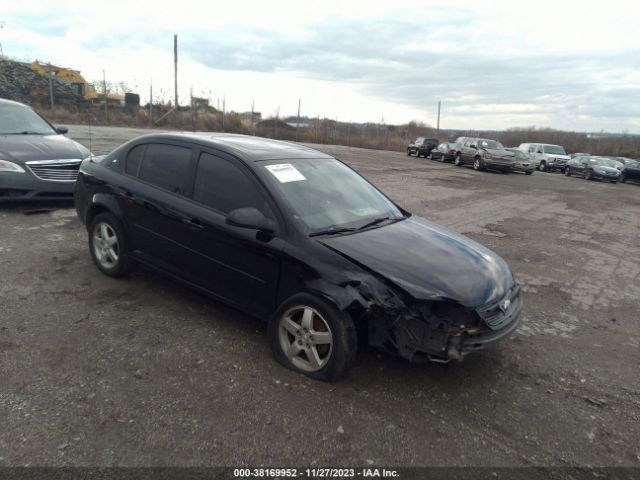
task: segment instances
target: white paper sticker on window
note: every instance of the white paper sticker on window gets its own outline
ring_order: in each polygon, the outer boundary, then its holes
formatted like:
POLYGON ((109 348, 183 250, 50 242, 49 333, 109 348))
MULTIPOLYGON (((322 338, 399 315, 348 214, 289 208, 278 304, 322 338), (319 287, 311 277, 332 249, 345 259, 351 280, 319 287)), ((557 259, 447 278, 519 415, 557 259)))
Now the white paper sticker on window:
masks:
POLYGON ((282 183, 305 180, 307 179, 294 167, 290 164, 276 164, 274 165, 266 165, 265 167, 282 183))

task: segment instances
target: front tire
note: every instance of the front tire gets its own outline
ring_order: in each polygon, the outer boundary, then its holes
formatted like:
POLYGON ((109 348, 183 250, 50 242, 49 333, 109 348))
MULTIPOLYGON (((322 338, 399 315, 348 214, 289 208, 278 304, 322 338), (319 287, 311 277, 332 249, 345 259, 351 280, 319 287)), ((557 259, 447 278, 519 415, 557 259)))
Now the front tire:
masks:
POLYGON ((407 150, 407 156, 411 156, 411 150, 409 147, 407 150))
POLYGON ((476 157, 473 164, 473 169, 477 171, 479 171, 483 169, 483 166, 481 162, 480 158, 476 157))
POLYGON ((625 175, 623 174, 620 176, 620 180, 618 180, 622 183, 625 183, 626 181, 627 180, 625 175))
POLYGON ((571 172, 569 168, 567 167, 564 172, 565 176, 567 176, 567 177, 571 176, 571 172))
POLYGON ((545 171, 546 167, 546 164, 543 160, 539 165, 539 171, 541 171, 541 172, 545 171))
POLYGON ((121 223, 113 214, 105 212, 95 216, 90 223, 88 230, 89 247, 92 258, 97 267, 105 274, 112 277, 120 277, 128 275, 132 270, 132 263, 130 259, 128 242, 123 228, 121 223))
POLYGON ((454 165, 459 167, 463 165, 462 164, 461 159, 459 154, 455 156, 454 165))
POLYGON ((344 376, 354 363, 357 346, 357 333, 351 317, 345 312, 341 312, 332 304, 325 300, 310 294, 302 293, 293 296, 282 304, 269 322, 268 337, 273 354, 277 361, 286 367, 314 379, 325 381, 334 381, 344 376))
POLYGON ((592 176, 591 171, 587 170, 584 175, 584 179, 586 180, 590 180, 592 176))

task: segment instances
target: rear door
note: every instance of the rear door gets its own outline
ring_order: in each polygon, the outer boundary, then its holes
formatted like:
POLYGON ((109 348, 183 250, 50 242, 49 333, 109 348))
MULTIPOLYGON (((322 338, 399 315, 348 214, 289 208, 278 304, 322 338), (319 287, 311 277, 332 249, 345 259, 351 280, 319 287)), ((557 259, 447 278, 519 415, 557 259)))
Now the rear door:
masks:
POLYGON ((179 213, 180 205, 188 202, 187 195, 194 161, 192 148, 187 144, 162 143, 158 142, 135 146, 129 151, 126 158, 125 173, 131 178, 130 182, 122 184, 118 193, 129 229, 129 234, 134 254, 142 260, 177 275, 182 276, 185 256, 184 245, 189 244, 189 233, 183 217, 179 213))

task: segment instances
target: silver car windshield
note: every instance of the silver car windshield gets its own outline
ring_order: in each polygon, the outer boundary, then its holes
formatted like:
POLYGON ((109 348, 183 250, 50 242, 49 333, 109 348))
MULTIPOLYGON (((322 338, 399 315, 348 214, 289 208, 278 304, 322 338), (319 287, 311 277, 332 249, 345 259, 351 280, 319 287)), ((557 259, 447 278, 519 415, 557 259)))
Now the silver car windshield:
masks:
POLYGON ((566 153, 563 147, 555 145, 544 145, 544 152, 547 154, 566 155, 566 153))
POLYGON ((300 159, 272 162, 264 165, 271 183, 280 191, 299 220, 305 225, 309 233, 330 229, 357 228, 373 220, 385 218, 394 219, 404 218, 402 212, 379 191, 346 165, 334 159, 300 159))
POLYGON ((0 134, 5 135, 31 134, 44 135, 52 135, 57 133, 47 122, 30 108, 19 105, 2 105, 0 108, 0 134))

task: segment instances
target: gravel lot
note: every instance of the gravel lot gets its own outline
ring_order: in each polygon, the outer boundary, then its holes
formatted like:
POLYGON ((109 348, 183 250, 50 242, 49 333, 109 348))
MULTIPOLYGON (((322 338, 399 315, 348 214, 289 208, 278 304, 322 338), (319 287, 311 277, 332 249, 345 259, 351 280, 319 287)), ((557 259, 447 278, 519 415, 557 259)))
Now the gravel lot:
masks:
MULTIPOLYGON (((339 465, 558 466, 640 466, 640 185, 592 182, 546 173, 501 175, 462 168, 396 153, 325 145, 317 147, 346 161, 409 211, 464 233, 499 253, 510 264, 525 292, 524 323, 515 335, 491 350, 471 355, 459 366, 413 365, 363 347, 348 379, 334 385, 312 381, 282 368, 270 357, 264 324, 143 269, 127 279, 115 280, 100 274, 90 260, 85 232, 70 204, 51 205, 52 212, 25 216, 32 205, 0 206, 0 465, 120 465, 124 466, 209 465, 335 466, 339 465)), ((93 127, 91 149, 101 154, 146 130, 93 127)), ((69 136, 89 146, 87 127, 73 126, 69 136)))

